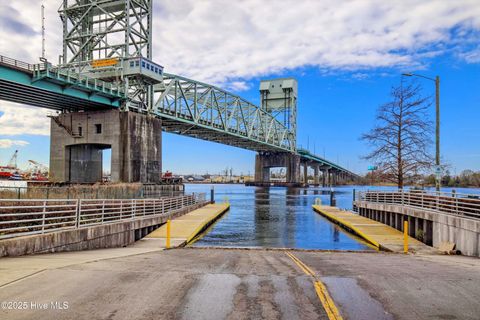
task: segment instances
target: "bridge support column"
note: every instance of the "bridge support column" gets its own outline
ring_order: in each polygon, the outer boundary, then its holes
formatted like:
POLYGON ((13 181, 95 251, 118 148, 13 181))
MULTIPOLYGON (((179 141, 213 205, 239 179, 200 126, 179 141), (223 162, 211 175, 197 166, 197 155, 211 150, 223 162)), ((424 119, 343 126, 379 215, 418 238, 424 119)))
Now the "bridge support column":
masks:
POLYGON ((330 179, 330 174, 328 166, 327 168, 322 169, 322 186, 325 187, 329 186, 331 180, 330 179))
POLYGON ((256 155, 255 164, 255 180, 254 185, 269 184, 270 178, 270 168, 279 167, 286 167, 286 180, 285 184, 289 186, 295 186, 300 184, 300 156, 295 154, 283 152, 261 152, 256 155))
POLYGON ((306 161, 304 164, 303 181, 305 185, 308 185, 308 164, 306 161))
POLYGON ((265 167, 265 160, 263 156, 264 155, 258 154, 256 155, 255 164, 255 177, 254 177, 256 182, 269 182, 270 180, 270 167, 265 167))
POLYGON ((317 186, 319 185, 319 169, 318 165, 314 165, 314 185, 317 186))
POLYGON ((51 125, 50 174, 50 181, 57 182, 88 183, 102 181, 102 149, 111 148, 111 182, 126 182, 159 183, 161 179, 161 120, 150 116, 131 112, 120 112, 116 110, 67 113, 52 118, 51 125))
POLYGON ((337 184, 337 173, 338 172, 334 171, 332 172, 331 173, 331 186, 336 186, 337 184))

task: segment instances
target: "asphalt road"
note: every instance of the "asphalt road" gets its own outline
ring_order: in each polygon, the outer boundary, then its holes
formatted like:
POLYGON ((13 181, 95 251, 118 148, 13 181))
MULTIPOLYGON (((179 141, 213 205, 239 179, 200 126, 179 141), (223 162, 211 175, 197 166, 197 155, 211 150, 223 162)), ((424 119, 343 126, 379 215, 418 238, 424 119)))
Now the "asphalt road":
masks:
MULTIPOLYGON (((91 259, 68 265, 60 265, 38 270, 31 275, 0 286, 0 302, 17 302, 16 310, 8 310, 12 303, 0 310, 0 319, 329 319, 314 287, 314 279, 284 252, 276 250, 211 249, 186 248, 163 251, 157 251, 100 260, 91 259), (18 303, 24 303, 29 306, 18 311, 18 303)), ((314 273, 316 278, 325 285, 344 319, 478 319, 480 314, 480 259, 460 257, 432 256, 417 256, 382 253, 326 252, 313 252, 289 250, 314 273)), ((9 273, 18 261, 0 259, 0 272, 9 273)), ((23 257, 21 263, 30 264, 36 257, 23 257)), ((42 257, 48 261, 48 254, 42 257)), ((103 254, 100 249, 95 254, 103 254)))

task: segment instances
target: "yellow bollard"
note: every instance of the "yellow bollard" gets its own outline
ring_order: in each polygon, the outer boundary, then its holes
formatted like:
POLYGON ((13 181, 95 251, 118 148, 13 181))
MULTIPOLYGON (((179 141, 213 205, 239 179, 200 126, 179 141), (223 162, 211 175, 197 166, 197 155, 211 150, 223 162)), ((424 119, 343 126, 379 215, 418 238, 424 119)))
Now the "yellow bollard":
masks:
POLYGON ((408 253, 408 221, 404 221, 404 253, 408 253))
POLYGON ((166 241, 166 248, 169 249, 170 247, 171 228, 171 220, 169 219, 167 220, 166 241))

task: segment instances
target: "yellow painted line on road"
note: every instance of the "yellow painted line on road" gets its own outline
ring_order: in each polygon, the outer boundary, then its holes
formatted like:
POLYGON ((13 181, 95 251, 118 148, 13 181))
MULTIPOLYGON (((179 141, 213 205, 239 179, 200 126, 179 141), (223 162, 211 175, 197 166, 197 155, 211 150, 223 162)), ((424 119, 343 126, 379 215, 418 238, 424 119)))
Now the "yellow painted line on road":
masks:
POLYGON ((326 287, 316 275, 313 270, 309 267, 293 254, 287 251, 286 250, 286 255, 291 258, 294 263, 306 274, 312 277, 314 281, 315 290, 324 309, 328 316, 329 320, 341 320, 343 319, 339 311, 329 293, 326 287))
POLYGON ((339 312, 339 311, 335 304, 333 300, 330 296, 324 284, 320 281, 315 281, 315 289, 319 298, 323 305, 329 319, 332 320, 341 320, 343 319, 339 312))
POLYGON ((308 275, 315 277, 315 273, 306 265, 294 255, 288 252, 286 252, 287 256, 289 256, 302 270, 303 271, 308 275))

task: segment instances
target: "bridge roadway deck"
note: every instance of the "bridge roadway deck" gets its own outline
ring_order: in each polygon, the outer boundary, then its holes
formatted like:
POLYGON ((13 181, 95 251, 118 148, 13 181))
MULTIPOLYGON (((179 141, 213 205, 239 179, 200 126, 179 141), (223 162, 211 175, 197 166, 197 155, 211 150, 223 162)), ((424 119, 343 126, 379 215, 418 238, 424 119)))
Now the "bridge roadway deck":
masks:
MULTIPOLYGON (((171 221, 171 247, 183 246, 187 244, 197 237, 198 235, 228 210, 230 206, 228 203, 219 203, 215 204, 210 204, 179 217, 176 218, 171 221)), ((167 226, 166 223, 149 234, 141 241, 151 243, 157 242, 160 247, 165 247, 167 226)))
MULTIPOLYGON (((318 205, 313 205, 313 209, 330 220, 351 231, 367 241, 379 249, 394 252, 403 252, 403 233, 396 229, 379 222, 363 217, 348 211, 341 210, 335 207, 318 205)), ((427 253, 432 254, 439 253, 439 251, 409 236, 408 242, 409 246, 409 252, 418 253, 427 253)))

